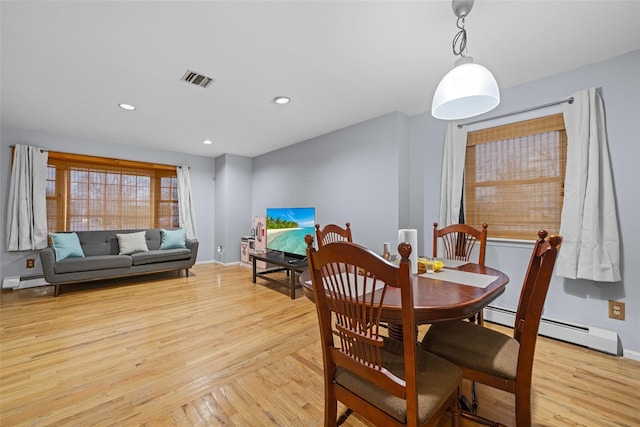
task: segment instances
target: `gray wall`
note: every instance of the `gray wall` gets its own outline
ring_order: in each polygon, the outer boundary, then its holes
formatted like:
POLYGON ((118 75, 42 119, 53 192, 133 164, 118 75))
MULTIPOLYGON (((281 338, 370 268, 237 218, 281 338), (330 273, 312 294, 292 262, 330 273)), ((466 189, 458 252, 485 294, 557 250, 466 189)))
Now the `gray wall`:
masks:
POLYGON ((200 242, 197 262, 214 261, 214 250, 213 241, 214 235, 212 214, 214 210, 214 185, 215 167, 213 158, 159 150, 155 150, 119 144, 44 133, 9 127, 2 127, 0 132, 0 192, 2 203, 0 209, 0 235, 2 251, 0 253, 0 278, 8 276, 29 276, 42 274, 42 270, 37 252, 6 252, 6 238, 5 221, 8 197, 8 188, 10 179, 11 145, 22 144, 37 146, 55 151, 160 163, 174 165, 189 165, 195 211, 197 237, 200 242), (35 268, 29 270, 25 266, 27 258, 35 258, 36 262, 35 268))
MULTIPOLYGON (((432 118, 429 112, 409 117, 399 113, 393 113, 254 158, 252 215, 263 214, 267 206, 316 206, 319 224, 351 222, 355 241, 380 252, 383 241, 397 245, 397 228, 419 228, 419 254, 431 254, 432 223, 438 218, 441 165, 445 123, 432 118)), ((610 152, 615 181, 622 245, 622 281, 618 283, 596 283, 584 280, 553 279, 544 314, 548 318, 616 331, 627 354, 640 358, 640 285, 640 264, 637 257, 640 252, 638 170, 640 131, 640 50, 626 55, 515 87, 503 89, 501 106, 486 116, 493 116, 563 99, 577 91, 593 87, 601 88, 605 104, 610 152), (626 302, 626 321, 608 319, 608 299, 626 302)), ((487 263, 507 273, 511 280, 507 290, 493 305, 515 310, 533 242, 489 241, 487 263)))
POLYGON ((401 146, 408 145, 408 117, 399 113, 393 113, 315 138, 254 158, 253 177, 253 216, 264 216, 267 207, 316 207, 316 223, 322 224, 351 222, 354 239, 368 247, 382 250, 383 242, 397 242, 397 228, 401 226, 399 210, 401 166, 400 161, 401 146))
POLYGON ((216 172, 215 226, 215 238, 216 260, 224 264, 239 262, 240 258, 240 236, 250 235, 250 230, 252 226, 251 209, 252 165, 252 159, 247 157, 226 154, 215 158, 216 172), (223 251, 217 251, 221 245, 223 251))

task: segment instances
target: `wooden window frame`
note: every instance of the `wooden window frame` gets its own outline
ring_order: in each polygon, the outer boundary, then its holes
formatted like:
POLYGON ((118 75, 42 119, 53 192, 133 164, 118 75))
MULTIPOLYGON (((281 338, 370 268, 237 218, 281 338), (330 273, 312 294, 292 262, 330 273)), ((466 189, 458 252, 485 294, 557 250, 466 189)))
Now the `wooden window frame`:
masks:
MULTIPOLYGON (((56 205, 55 221, 52 220, 48 209, 49 231, 81 231, 71 225, 70 204, 70 172, 72 168, 84 168, 107 172, 111 168, 116 171, 121 172, 129 171, 133 175, 146 176, 150 177, 149 190, 149 227, 160 228, 159 219, 160 183, 162 178, 177 178, 176 167, 171 165, 135 161, 77 154, 49 151, 48 165, 56 167, 54 195, 47 194, 47 206, 56 205), (53 199, 54 203, 50 203, 53 199)), ((178 227, 177 211, 175 216, 171 216, 168 224, 163 224, 162 228, 173 228, 178 227)), ((168 202, 178 203, 176 190, 176 199, 168 202)), ((125 229, 133 227, 115 227, 115 229, 125 229)), ((83 229, 91 230, 96 228, 88 227, 83 229)), ((105 229, 111 229, 105 223, 105 229)))

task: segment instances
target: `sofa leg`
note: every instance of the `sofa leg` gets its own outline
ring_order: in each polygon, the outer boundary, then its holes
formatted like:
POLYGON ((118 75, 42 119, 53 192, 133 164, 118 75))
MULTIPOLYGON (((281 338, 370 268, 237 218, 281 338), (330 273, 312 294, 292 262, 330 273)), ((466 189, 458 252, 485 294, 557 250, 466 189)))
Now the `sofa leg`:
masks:
POLYGON ((59 295, 60 287, 62 285, 56 284, 54 286, 54 297, 57 297, 59 295))
POLYGON ((189 277, 190 270, 191 269, 187 268, 186 267, 185 272, 186 277, 189 277))

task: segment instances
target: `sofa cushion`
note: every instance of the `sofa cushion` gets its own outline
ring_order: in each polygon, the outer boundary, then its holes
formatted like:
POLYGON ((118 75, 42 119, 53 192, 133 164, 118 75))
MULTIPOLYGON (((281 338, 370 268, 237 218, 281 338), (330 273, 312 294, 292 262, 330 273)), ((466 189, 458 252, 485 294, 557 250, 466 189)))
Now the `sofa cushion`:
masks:
POLYGON ((75 232, 59 233, 52 233, 49 234, 56 257, 56 261, 60 261, 69 258, 83 257, 85 256, 79 240, 78 236, 75 232))
POLYGON ((149 250, 146 243, 146 231, 139 232, 122 234, 116 234, 119 246, 119 255, 127 255, 132 254, 138 252, 146 252, 149 250))
POLYGON ((162 243, 161 241, 160 249, 164 250, 169 249, 186 248, 186 230, 184 229, 169 230, 165 229, 161 229, 162 243))
POLYGON ((145 252, 139 252, 131 255, 133 265, 140 265, 173 261, 188 259, 191 257, 191 249, 182 248, 180 249, 152 250, 145 252))
POLYGON ((90 271, 119 268, 129 268, 132 264, 132 258, 127 255, 98 255, 81 258, 68 258, 61 261, 57 261, 54 265, 54 270, 56 274, 77 272, 84 271, 90 271))

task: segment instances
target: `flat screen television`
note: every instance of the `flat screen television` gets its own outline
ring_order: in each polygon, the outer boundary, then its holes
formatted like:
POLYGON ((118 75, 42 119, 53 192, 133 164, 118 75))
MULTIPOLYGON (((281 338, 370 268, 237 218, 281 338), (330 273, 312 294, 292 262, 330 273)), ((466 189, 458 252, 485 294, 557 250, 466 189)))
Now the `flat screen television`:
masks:
POLYGON ((315 235, 315 208, 311 207, 297 208, 267 208, 266 215, 266 244, 267 250, 283 252, 286 255, 302 258, 306 257, 306 243, 304 239, 307 234, 315 235))

